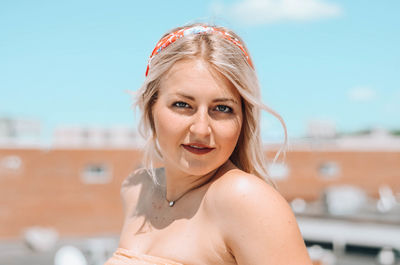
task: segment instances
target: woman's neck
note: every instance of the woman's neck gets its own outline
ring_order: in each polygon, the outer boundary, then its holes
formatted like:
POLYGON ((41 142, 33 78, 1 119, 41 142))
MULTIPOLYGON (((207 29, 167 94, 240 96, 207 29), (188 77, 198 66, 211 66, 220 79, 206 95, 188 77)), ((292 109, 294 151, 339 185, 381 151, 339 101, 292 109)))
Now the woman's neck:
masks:
POLYGON ((205 175, 190 175, 181 173, 174 170, 170 168, 165 167, 165 199, 169 202, 175 202, 189 193, 205 185, 215 178, 220 170, 225 164, 210 172, 205 175))

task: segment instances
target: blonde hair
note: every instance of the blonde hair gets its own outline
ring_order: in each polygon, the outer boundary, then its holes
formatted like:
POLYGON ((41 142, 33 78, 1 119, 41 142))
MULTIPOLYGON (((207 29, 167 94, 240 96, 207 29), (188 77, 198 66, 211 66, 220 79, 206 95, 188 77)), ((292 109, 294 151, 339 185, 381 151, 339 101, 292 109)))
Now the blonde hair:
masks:
MULTIPOLYGON (((160 83, 165 73, 179 60, 201 58, 233 84, 242 98, 243 123, 238 141, 230 159, 239 169, 264 179, 269 183, 275 186, 268 175, 265 158, 263 151, 260 130, 260 113, 262 109, 270 113, 280 121, 284 130, 284 145, 275 156, 275 160, 287 144, 287 132, 285 124, 281 116, 261 102, 260 88, 256 72, 246 59, 244 54, 237 45, 217 34, 194 34, 180 38, 152 58, 148 74, 142 86, 137 93, 135 104, 141 109, 141 117, 139 125, 139 131, 146 140, 143 161, 145 167, 157 184, 154 168, 154 156, 163 159, 157 144, 152 112, 152 108, 157 99, 160 83)), ((240 37, 232 31, 222 27, 211 26, 224 31, 239 40, 248 54, 246 47, 240 37)), ((198 26, 210 26, 203 24, 193 24, 183 27, 176 28, 166 33, 161 39, 167 35, 183 28, 198 26)))

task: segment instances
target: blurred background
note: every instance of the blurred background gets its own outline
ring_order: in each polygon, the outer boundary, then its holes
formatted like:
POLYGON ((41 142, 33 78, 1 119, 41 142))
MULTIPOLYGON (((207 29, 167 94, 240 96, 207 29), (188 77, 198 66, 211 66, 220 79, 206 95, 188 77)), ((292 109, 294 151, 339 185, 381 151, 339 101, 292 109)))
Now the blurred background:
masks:
MULTIPOLYGON (((75 1, 18 1, 2 0, 0 7, 0 265, 37 264, 44 265, 83 264, 100 265, 111 255, 117 246, 123 219, 119 191, 122 180, 140 164, 142 142, 136 130, 137 119, 132 108, 132 93, 143 83, 148 57, 162 34, 171 28, 193 22, 207 22, 230 27, 246 41, 260 79, 264 102, 282 115, 288 127, 289 149, 285 159, 269 165, 270 174, 294 210, 310 254, 316 264, 400 264, 400 49, 400 2, 396 0, 376 1, 311 0, 161 1, 75 1)), ((283 140, 283 128, 270 114, 264 113, 261 124, 266 156, 272 159, 283 140)))

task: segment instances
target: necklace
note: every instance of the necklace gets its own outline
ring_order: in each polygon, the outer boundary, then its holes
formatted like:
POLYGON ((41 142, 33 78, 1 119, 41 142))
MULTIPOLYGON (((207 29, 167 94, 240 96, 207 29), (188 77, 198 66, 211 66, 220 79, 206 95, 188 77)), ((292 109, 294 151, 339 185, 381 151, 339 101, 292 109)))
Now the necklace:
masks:
POLYGON ((205 185, 211 181, 216 175, 221 167, 219 167, 207 181, 198 186, 188 190, 188 191, 182 194, 181 196, 174 200, 169 201, 166 197, 166 191, 165 194, 165 199, 168 203, 169 208, 170 207, 173 207, 178 200, 188 193, 192 191, 205 185))

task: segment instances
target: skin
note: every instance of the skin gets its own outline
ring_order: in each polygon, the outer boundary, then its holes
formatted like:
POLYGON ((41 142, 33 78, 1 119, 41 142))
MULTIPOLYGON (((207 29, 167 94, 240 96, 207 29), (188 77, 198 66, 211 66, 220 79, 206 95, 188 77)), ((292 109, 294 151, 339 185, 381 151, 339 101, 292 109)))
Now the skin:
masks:
POLYGON ((164 160, 164 168, 157 171, 161 185, 154 185, 150 177, 144 171, 138 172, 125 180, 121 192, 125 210, 125 220, 119 247, 135 252, 164 258, 186 264, 311 264, 294 216, 290 208, 282 196, 264 181, 255 176, 239 170, 229 159, 240 134, 243 118, 240 96, 231 84, 201 59, 178 61, 163 78, 157 100, 152 109, 157 138, 164 160), (210 148, 201 154, 190 151, 189 145, 210 148), (169 207, 167 200, 176 200, 175 207, 169 207))

